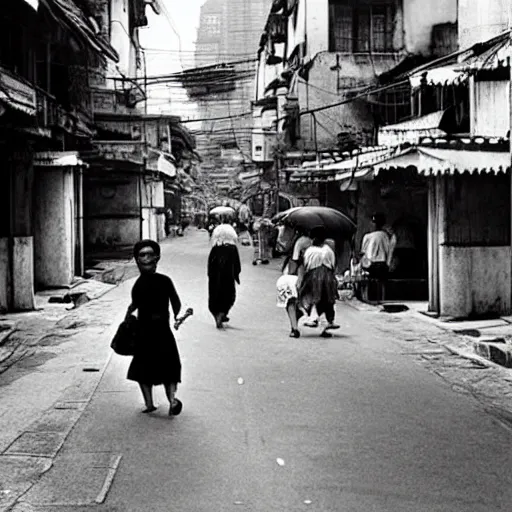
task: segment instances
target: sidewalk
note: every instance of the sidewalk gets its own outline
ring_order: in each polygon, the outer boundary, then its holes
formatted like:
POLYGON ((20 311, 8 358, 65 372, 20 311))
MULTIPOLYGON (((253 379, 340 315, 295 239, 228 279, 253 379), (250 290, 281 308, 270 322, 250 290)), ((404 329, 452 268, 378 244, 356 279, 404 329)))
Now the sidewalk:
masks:
POLYGON ((72 288, 38 293, 36 297, 37 311, 0 315, 0 411, 0 511, 6 511, 51 467, 56 456, 93 395, 112 353, 109 344, 129 301, 134 264, 125 261, 113 266, 111 262, 107 265, 106 274, 116 277, 114 285, 94 279, 79 280, 72 288))
POLYGON ((390 314, 400 314, 392 311, 395 305, 404 305, 408 309, 402 313, 406 315, 410 315, 428 324, 450 333, 451 339, 450 348, 463 357, 487 364, 492 363, 507 368, 512 368, 512 316, 492 319, 468 320, 458 320, 439 318, 428 314, 428 302, 419 302, 399 301, 376 306, 365 304, 357 301, 351 305, 361 310, 372 310, 381 311, 390 310, 390 314))

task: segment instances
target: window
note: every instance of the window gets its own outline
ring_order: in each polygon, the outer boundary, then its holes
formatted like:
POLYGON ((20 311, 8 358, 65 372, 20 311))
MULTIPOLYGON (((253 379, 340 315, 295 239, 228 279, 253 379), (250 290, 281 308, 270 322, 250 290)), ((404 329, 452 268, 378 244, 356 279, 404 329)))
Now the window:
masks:
POLYGON ((330 51, 350 53, 387 53, 393 51, 394 17, 395 13, 394 2, 359 3, 359 5, 349 5, 350 0, 330 0, 330 51))
POLYGON ((209 15, 205 17, 204 24, 204 29, 206 34, 209 35, 219 35, 220 33, 220 20, 218 16, 214 15, 209 15))

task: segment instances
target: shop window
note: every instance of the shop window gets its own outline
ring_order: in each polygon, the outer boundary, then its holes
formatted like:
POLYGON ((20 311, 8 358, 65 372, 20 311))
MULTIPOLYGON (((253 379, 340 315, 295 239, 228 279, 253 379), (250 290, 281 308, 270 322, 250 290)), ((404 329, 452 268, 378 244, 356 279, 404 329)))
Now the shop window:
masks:
POLYGON ((373 4, 363 3, 353 5, 347 0, 330 0, 330 51, 349 53, 388 53, 394 51, 393 43, 395 8, 393 2, 381 2, 373 4))

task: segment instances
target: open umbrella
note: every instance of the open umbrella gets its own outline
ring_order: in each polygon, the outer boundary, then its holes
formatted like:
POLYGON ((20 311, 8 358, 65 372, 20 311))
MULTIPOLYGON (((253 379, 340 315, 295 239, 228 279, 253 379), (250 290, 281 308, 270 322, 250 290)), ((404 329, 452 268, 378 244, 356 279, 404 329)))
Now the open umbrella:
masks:
POLYGON ((236 211, 232 208, 228 206, 217 206, 210 210, 210 215, 225 215, 234 216, 236 211))
POLYGON ((328 236, 337 237, 345 237, 352 236, 356 230, 356 224, 348 216, 337 210, 329 207, 319 206, 305 206, 293 209, 280 221, 284 224, 294 228, 300 228, 305 230, 309 230, 316 226, 324 226, 327 232, 328 236))
POLYGON ((287 217, 289 213, 290 213, 301 208, 303 208, 299 206, 295 207, 293 207, 278 213, 271 219, 272 223, 277 224, 281 223, 285 217, 287 217))

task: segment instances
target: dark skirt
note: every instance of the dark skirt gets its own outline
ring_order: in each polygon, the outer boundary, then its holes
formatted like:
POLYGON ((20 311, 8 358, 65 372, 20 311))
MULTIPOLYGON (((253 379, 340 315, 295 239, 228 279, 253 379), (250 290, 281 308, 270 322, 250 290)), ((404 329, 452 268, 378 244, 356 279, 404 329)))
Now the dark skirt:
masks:
POLYGON ((221 313, 226 314, 228 313, 234 304, 236 299, 236 291, 234 279, 229 276, 212 276, 209 280, 209 287, 208 303, 209 311, 214 315, 221 313))
POLYGON ((310 312, 312 307, 316 306, 319 316, 326 311, 326 308, 335 304, 338 296, 337 286, 337 282, 334 271, 323 265, 307 272, 299 285, 299 303, 306 311, 310 312))
POLYGON ((150 385, 177 383, 181 382, 181 363, 179 353, 175 339, 170 327, 168 319, 163 319, 144 322, 140 322, 141 334, 140 340, 131 363, 128 370, 127 378, 140 383, 150 385))

